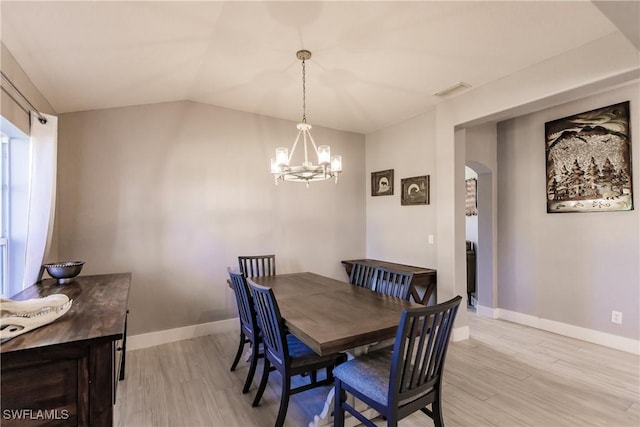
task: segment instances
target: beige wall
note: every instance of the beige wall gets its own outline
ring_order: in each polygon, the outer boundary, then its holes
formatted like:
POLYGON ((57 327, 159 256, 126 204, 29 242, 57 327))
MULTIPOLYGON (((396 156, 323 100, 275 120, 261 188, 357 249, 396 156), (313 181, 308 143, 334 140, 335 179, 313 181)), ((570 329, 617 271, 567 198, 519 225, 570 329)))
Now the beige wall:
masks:
MULTIPOLYGON (((639 52, 619 32, 607 36, 488 84, 473 89, 438 104, 436 108, 436 161, 437 183, 434 189, 438 203, 435 207, 437 212, 437 231, 438 287, 439 297, 446 298, 466 291, 465 241, 464 194, 465 138, 459 133, 471 126, 514 117, 574 100, 637 78, 640 74, 639 52), (607 61, 593 61, 593 52, 607 52, 607 61)), ((459 313, 456 324, 462 326, 466 324, 464 311, 459 313)))
MULTIPOLYGON (((411 165, 433 162, 435 169, 432 173, 432 204, 423 216, 425 228, 435 223, 435 248, 429 250, 436 258, 432 265, 438 269, 438 301, 466 294, 466 271, 464 199, 464 168, 467 160, 484 165, 487 176, 491 170, 491 179, 485 180, 485 188, 493 196, 487 208, 490 212, 486 225, 478 227, 489 243, 489 257, 481 262, 487 267, 480 275, 487 292, 481 303, 491 310, 498 308, 497 279, 498 266, 508 262, 497 255, 502 240, 496 225, 497 204, 503 196, 498 192, 497 182, 505 177, 499 176, 495 142, 497 122, 583 99, 638 79, 640 68, 638 52, 621 35, 616 33, 497 81, 474 89, 438 104, 436 110, 367 136, 367 181, 371 171, 385 169, 396 156, 404 157, 411 165), (609 61, 592 61, 593 51, 608 51, 609 61), (434 158, 422 160, 420 156, 426 154, 434 158), (490 232, 484 228, 494 226, 490 232)), ((403 254, 403 258, 424 257, 425 233, 420 228, 404 243, 399 237, 397 243, 384 246, 380 236, 391 236, 406 225, 384 220, 385 215, 403 210, 392 202, 375 200, 368 196, 367 207, 367 254, 399 258, 399 251, 410 250, 412 255, 403 254)), ((515 311, 526 314, 540 315, 545 318, 626 337, 638 337, 637 308, 625 328, 612 328, 602 315, 610 316, 610 309, 600 308, 595 320, 586 318, 594 314, 589 306, 582 306, 570 315, 560 312, 561 307, 553 306, 559 301, 545 300, 545 307, 533 312, 527 307, 510 306, 515 311)), ((456 320, 454 339, 463 339, 468 333, 466 311, 461 309, 456 320)), ((639 232, 637 226, 628 229, 635 245, 626 243, 632 258, 638 251, 639 232)), ((625 284, 615 298, 634 297, 637 306, 637 292, 625 284)), ((625 256, 625 260, 634 261, 630 277, 637 281, 638 257, 632 260, 625 256)), ((531 283, 529 291, 535 293, 541 283, 531 283)), ((536 271, 545 271, 544 265, 536 264, 536 271)), ((517 258, 519 263, 531 258, 517 258)), ((553 296, 551 291, 545 298, 553 296)))
MULTIPOLYGON (((8 49, 0 41, 0 63, 2 71, 18 89, 40 112, 55 115, 56 113, 22 69, 8 49)), ((28 135, 30 131, 29 126, 29 114, 22 109, 28 107, 9 87, 2 79, 2 85, 3 89, 0 93, 0 112, 4 118, 8 120, 23 132, 28 135), (22 107, 16 102, 16 100, 21 103, 22 107)))
MULTIPOLYGON (((616 33, 581 48, 439 104, 436 110, 367 137, 366 168, 363 136, 323 129, 313 129, 316 140, 330 140, 333 149, 343 154, 346 171, 337 189, 325 182, 305 191, 304 186, 273 188, 267 172, 270 154, 277 145, 289 145, 293 138, 293 123, 186 102, 67 114, 60 116, 57 234, 61 258, 86 258, 86 272, 134 271, 131 333, 160 330, 234 316, 236 311, 224 282, 226 265, 234 264, 237 253, 276 252, 280 271, 311 270, 343 278, 339 259, 363 256, 383 256, 400 261, 437 267, 440 300, 464 292, 464 196, 465 130, 458 128, 509 118, 580 99, 586 95, 638 77, 638 53, 616 33), (396 189, 402 177, 427 173, 432 176, 432 204, 427 207, 401 207, 397 196, 370 198, 370 172, 397 165, 396 189), (424 248, 422 242, 434 227, 436 246, 424 248), (593 61, 592 52, 607 51, 608 61, 593 61)), ((467 325, 463 311, 456 325, 467 325)))
MULTIPOLYGON (((478 293, 483 313, 502 309, 636 340, 640 337, 638 310, 640 298, 640 220, 638 196, 640 174, 634 169, 635 210, 628 212, 569 214, 546 214, 545 190, 544 122, 627 100, 631 101, 631 135, 638 135, 637 108, 640 103, 640 87, 637 82, 498 123, 493 122, 464 129, 466 162, 479 170, 478 265, 478 293), (623 311, 623 325, 617 325, 610 322, 611 310, 623 311)), ((367 256, 438 268, 439 302, 444 299, 441 291, 444 285, 435 258, 433 246, 427 243, 428 235, 440 217, 436 218, 432 207, 401 207, 398 192, 392 197, 370 197, 369 181, 370 171, 396 168, 396 191, 401 178, 420 172, 433 174, 433 113, 427 113, 414 119, 367 136, 367 256)), ((632 148, 633 165, 640 164, 640 150, 632 148)), ((432 205, 443 202, 434 196, 432 205)), ((466 325, 457 321, 458 327, 466 325)))
POLYGON ((428 243, 428 236, 436 234, 436 216, 434 206, 437 202, 433 191, 430 192, 431 200, 429 205, 401 206, 401 179, 429 174, 431 191, 434 187, 436 181, 435 168, 435 116, 432 112, 423 114, 399 124, 366 136, 366 174, 362 177, 366 183, 367 227, 367 256, 371 258, 437 269, 436 246, 428 243), (371 196, 371 172, 380 171, 394 168, 394 194, 390 196, 371 196))
POLYGON ((315 141, 331 144, 332 152, 343 155, 344 171, 337 186, 332 181, 315 183, 307 190, 304 184, 286 183, 276 187, 269 173, 269 160, 276 146, 291 146, 296 134, 295 123, 191 102, 176 102, 60 115, 58 189, 56 222, 60 256, 65 259, 84 259, 86 263, 83 274, 133 271, 133 285, 130 297, 131 335, 235 317, 237 313, 226 279, 226 266, 237 266, 237 255, 275 253, 279 273, 311 271, 342 279, 346 277, 339 260, 363 256, 365 252, 364 139, 362 135, 313 127, 315 141))
POLYGON ((498 160, 500 167, 500 176, 498 180, 498 306, 503 309, 634 339, 640 339, 640 320, 638 306, 640 299, 640 210, 638 192, 640 188, 640 151, 633 135, 640 135, 638 120, 638 109, 640 105, 640 85, 634 84, 499 123, 498 128, 498 160), (634 210, 617 212, 574 213, 550 214, 546 212, 546 173, 544 143, 544 126, 545 122, 630 100, 631 121, 634 210), (610 322, 612 310, 623 312, 623 323, 619 325, 610 322))

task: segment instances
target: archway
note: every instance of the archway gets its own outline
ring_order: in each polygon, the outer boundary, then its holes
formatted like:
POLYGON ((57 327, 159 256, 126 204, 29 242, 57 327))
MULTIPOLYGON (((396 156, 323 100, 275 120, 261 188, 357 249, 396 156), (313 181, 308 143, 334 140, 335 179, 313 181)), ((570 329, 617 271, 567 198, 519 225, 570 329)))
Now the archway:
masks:
MULTIPOLYGON (((495 318, 495 309, 497 305, 497 299, 495 279, 496 264, 495 259, 496 225, 494 202, 494 173, 488 166, 476 161, 467 161, 466 165, 476 176, 477 181, 476 188, 477 213, 475 230, 469 230, 475 239, 475 263, 476 267, 475 282, 475 302, 474 307, 478 315, 495 318)), ((475 221, 468 219, 468 228, 475 221)))

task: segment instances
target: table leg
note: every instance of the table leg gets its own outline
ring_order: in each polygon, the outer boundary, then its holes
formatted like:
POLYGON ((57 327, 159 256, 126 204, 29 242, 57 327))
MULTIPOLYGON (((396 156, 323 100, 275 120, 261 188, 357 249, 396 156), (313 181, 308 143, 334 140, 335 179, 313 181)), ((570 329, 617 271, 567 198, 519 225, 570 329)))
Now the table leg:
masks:
POLYGON ((246 350, 243 358, 245 362, 249 362, 251 360, 253 353, 253 347, 251 344, 247 350, 246 350))
MULTIPOLYGON (((320 413, 314 416, 313 421, 309 422, 309 427, 328 427, 333 426, 333 414, 335 389, 331 388, 328 393, 323 409, 320 413)), ((374 346, 379 343, 376 343, 356 348, 347 353, 348 361, 359 355, 368 353, 370 347, 374 346)), ((358 402, 358 411, 366 417, 370 419, 374 418, 379 414, 371 408, 367 409, 367 406, 363 402, 358 402)), ((347 412, 345 415, 345 427, 353 427, 361 424, 359 420, 347 412)), ((355 398, 347 393, 347 398, 351 406, 355 408, 356 407, 355 398)))
POLYGON ((316 427, 333 425, 333 416, 332 416, 335 391, 334 388, 331 388, 327 396, 323 409, 320 414, 314 416, 314 420, 309 423, 309 427, 316 427))
MULTIPOLYGON (((332 388, 329 392, 323 409, 321 413, 314 416, 314 420, 309 423, 309 427, 329 427, 333 426, 333 413, 335 390, 332 388)), ((365 404, 360 401, 357 405, 358 411, 366 417, 372 419, 378 416, 379 414, 371 408, 367 408, 365 404)), ((347 412, 345 415, 345 427, 353 427, 362 424, 359 420, 347 412)), ((355 407, 355 397, 348 395, 349 404, 355 407)))

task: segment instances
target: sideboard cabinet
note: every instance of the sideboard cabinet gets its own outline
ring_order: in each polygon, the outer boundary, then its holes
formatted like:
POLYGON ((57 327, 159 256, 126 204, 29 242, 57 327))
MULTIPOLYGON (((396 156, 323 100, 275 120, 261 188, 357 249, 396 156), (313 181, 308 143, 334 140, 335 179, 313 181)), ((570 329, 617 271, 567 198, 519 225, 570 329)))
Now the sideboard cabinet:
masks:
POLYGON ((68 312, 51 323, 0 344, 1 366, 1 425, 6 426, 18 425, 25 426, 45 425, 50 426, 112 426, 117 383, 123 376, 126 337, 127 307, 131 277, 130 273, 78 276, 67 284, 59 284, 53 279, 44 279, 14 296, 13 300, 24 300, 59 293, 65 294, 74 301, 68 312))
POLYGON ((381 267, 400 272, 413 274, 410 293, 412 299, 416 302, 425 305, 434 305, 437 301, 437 273, 435 269, 395 263, 373 259, 359 259, 355 260, 343 260, 342 263, 344 266, 348 277, 349 276, 355 262, 367 265, 373 267, 381 267))

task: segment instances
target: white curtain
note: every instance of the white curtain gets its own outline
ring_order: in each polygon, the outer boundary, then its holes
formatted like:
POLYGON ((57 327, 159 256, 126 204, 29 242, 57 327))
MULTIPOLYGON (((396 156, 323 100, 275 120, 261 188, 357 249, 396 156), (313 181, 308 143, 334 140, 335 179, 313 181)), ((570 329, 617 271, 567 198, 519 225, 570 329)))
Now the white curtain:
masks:
POLYGON ((36 114, 31 113, 30 144, 29 191, 26 244, 25 251, 25 270, 23 288, 30 286, 36 282, 41 275, 41 266, 50 247, 53 228, 55 208, 57 152, 57 117, 43 114, 47 121, 43 125, 36 114))

